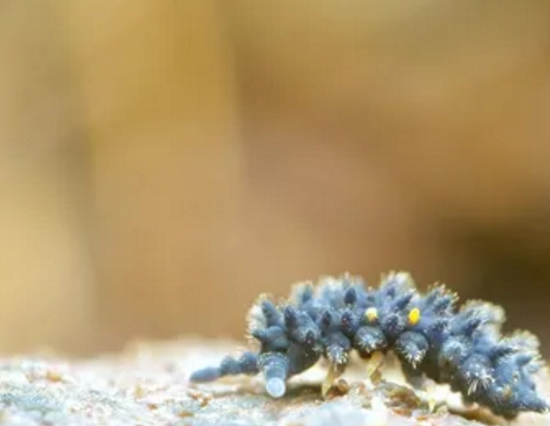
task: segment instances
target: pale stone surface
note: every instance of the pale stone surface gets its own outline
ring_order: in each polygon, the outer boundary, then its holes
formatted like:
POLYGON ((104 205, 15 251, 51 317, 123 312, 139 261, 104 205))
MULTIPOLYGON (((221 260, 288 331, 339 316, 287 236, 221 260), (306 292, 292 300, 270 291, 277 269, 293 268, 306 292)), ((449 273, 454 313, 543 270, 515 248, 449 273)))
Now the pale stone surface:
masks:
MULTIPOLYGON (((189 385, 187 378, 192 370, 218 360, 227 352, 233 352, 234 345, 222 342, 209 344, 182 341, 169 344, 139 344, 121 355, 100 357, 94 360, 68 361, 51 357, 20 357, 0 360, 0 424, 16 425, 217 425, 232 426, 265 425, 291 426, 342 425, 361 426, 404 425, 475 425, 487 419, 474 412, 479 421, 468 420, 462 416, 449 413, 445 404, 433 414, 428 413, 426 404, 414 391, 395 383, 383 381, 375 386, 361 378, 356 370, 344 378, 350 387, 341 386, 342 392, 334 391, 325 401, 320 394, 319 380, 323 374, 322 368, 315 368, 303 377, 290 382, 288 394, 279 400, 268 397, 259 378, 237 377, 203 385, 189 385)), ((546 424, 543 415, 529 418, 530 424, 546 424)))

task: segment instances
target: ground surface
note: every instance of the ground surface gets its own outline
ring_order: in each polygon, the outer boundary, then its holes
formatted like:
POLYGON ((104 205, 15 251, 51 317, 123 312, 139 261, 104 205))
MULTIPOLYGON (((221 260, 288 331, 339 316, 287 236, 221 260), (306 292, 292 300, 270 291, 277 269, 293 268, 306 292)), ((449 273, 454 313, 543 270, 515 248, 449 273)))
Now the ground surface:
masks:
MULTIPOLYGON (((327 399, 321 398, 319 384, 324 374, 321 367, 315 368, 301 379, 293 381, 289 393, 282 399, 274 400, 264 395, 261 379, 241 377, 227 379, 213 384, 190 386, 187 380, 189 373, 198 367, 217 362, 227 352, 235 353, 236 347, 233 343, 200 344, 189 342, 176 342, 171 344, 135 345, 123 354, 86 361, 68 361, 52 357, 21 357, 0 360, 0 424, 16 425, 214 425, 235 426, 258 425, 308 426, 319 425, 373 426, 392 425, 476 425, 495 421, 478 410, 471 411, 469 416, 463 414, 451 414, 446 404, 442 404, 434 413, 430 413, 424 400, 416 393, 391 380, 391 370, 384 374, 387 379, 374 386, 360 375, 362 370, 352 371, 327 399)), ((527 415, 517 420, 515 424, 550 425, 548 419, 540 415, 527 415)))

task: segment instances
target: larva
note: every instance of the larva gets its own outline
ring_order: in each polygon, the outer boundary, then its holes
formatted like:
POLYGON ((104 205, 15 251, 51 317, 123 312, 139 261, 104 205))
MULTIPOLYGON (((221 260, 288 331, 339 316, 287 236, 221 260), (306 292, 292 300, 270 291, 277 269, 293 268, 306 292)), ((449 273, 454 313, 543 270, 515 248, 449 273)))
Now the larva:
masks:
POLYGON ((207 382, 227 375, 263 373, 265 381, 265 390, 271 396, 277 398, 285 395, 287 379, 311 367, 323 356, 330 362, 332 372, 343 372, 349 360, 350 351, 356 350, 363 359, 392 350, 401 361, 406 378, 413 384, 421 383, 424 377, 450 385, 452 390, 460 392, 466 402, 477 403, 510 420, 523 411, 544 412, 550 408, 537 391, 533 375, 543 366, 538 350, 538 339, 527 332, 517 332, 508 336, 501 336, 500 328, 505 318, 502 308, 482 301, 470 301, 458 308, 456 295, 442 286, 435 286, 424 295, 418 292, 411 277, 405 272, 391 273, 384 276, 378 289, 366 288, 361 278, 345 275, 339 278, 323 277, 315 287, 308 282, 295 285, 290 299, 277 305, 265 297, 260 297, 252 307, 248 317, 250 335, 261 344, 258 353, 245 352, 237 359, 228 356, 216 367, 201 369, 191 374, 190 381, 207 382))

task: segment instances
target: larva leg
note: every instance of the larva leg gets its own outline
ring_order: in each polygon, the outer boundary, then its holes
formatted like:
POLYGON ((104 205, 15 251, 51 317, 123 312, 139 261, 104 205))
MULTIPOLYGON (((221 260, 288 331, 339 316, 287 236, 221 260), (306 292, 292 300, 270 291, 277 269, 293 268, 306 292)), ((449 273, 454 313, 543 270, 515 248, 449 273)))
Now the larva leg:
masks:
POLYGON ((380 370, 383 364, 384 358, 384 354, 380 351, 375 351, 366 362, 367 377, 372 383, 376 383, 380 381, 381 377, 380 370))
POLYGON ((335 340, 326 350, 326 356, 330 362, 330 366, 322 386, 322 395, 325 397, 333 385, 334 381, 344 372, 349 360, 349 355, 350 345, 349 340, 342 335, 339 342, 335 340))
POLYGON ((431 413, 435 412, 436 407, 437 403, 437 399, 436 395, 437 391, 437 387, 435 383, 431 380, 427 379, 424 384, 426 397, 428 405, 428 411, 431 413))
POLYGON ((328 371, 324 381, 322 385, 322 396, 325 397, 333 386, 335 380, 343 374, 345 367, 341 365, 331 364, 328 371))
POLYGON ((420 370, 413 368, 410 364, 402 363, 401 365, 404 376, 407 381, 414 389, 422 391, 426 391, 427 383, 427 379, 425 375, 420 370))
POLYGON ((436 385, 434 381, 426 377, 424 374, 407 364, 402 364, 402 370, 408 383, 414 388, 422 393, 428 405, 428 409, 431 414, 435 411, 437 403, 436 393, 437 389, 436 385))

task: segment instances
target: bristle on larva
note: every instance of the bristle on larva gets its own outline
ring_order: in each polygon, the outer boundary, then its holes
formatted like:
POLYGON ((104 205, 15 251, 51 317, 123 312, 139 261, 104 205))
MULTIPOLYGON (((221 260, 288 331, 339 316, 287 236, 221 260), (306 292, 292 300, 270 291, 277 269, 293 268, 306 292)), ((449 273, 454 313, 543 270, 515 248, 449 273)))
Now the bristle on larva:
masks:
POLYGON ((293 286, 291 298, 278 304, 265 297, 260 297, 253 305, 248 316, 250 336, 260 344, 258 353, 245 352, 239 359, 225 357, 219 366, 198 370, 191 375, 190 380, 197 382, 211 381, 226 375, 263 373, 267 393, 277 399, 286 393, 286 383, 289 378, 310 368, 322 357, 328 360, 334 371, 343 371, 350 359, 349 353, 354 350, 363 358, 368 358, 375 353, 393 351, 400 358, 406 378, 413 384, 425 376, 439 383, 447 383, 468 402, 477 403, 508 419, 514 418, 521 412, 545 412, 550 408, 537 391, 533 375, 542 367, 536 337, 526 332, 516 332, 509 336, 502 336, 499 331, 505 319, 503 308, 479 300, 466 302, 461 308, 457 307, 457 295, 439 285, 432 288, 425 294, 419 294, 409 273, 393 272, 383 276, 379 288, 367 288, 361 278, 346 274, 339 278, 324 277, 314 287, 309 281, 293 286))

